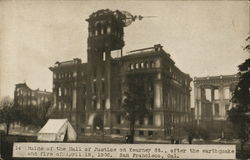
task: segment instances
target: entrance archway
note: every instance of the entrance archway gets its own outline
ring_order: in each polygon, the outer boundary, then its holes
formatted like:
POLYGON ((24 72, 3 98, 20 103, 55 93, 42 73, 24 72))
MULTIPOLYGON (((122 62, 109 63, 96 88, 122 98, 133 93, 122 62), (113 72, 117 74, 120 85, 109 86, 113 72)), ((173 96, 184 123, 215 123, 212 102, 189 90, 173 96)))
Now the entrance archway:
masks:
POLYGON ((100 114, 92 113, 94 114, 90 115, 88 123, 88 125, 90 125, 92 129, 93 134, 94 133, 101 134, 103 131, 104 122, 103 120, 103 116, 100 114))
POLYGON ((103 118, 99 115, 98 115, 94 118, 93 125, 93 131, 95 132, 99 132, 103 130, 103 118))

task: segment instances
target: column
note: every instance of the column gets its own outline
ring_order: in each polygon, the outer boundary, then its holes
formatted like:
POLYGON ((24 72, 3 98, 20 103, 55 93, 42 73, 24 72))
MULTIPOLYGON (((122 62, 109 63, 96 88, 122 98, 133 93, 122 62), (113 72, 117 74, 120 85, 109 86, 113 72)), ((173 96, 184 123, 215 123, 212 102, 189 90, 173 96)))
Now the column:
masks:
POLYGON ((154 107, 157 108, 161 108, 162 104, 162 86, 161 73, 158 73, 157 76, 156 80, 154 82, 154 107))
POLYGON ((197 90, 198 88, 198 114, 197 112, 198 116, 198 121, 197 121, 199 126, 200 123, 202 110, 202 87, 198 87, 197 90))
POLYGON ((223 103, 224 98, 223 91, 223 86, 220 86, 219 89, 219 97, 220 101, 219 106, 219 115, 221 118, 224 114, 223 107, 224 104, 223 103))
POLYGON ((211 94, 212 108, 212 117, 216 116, 215 115, 215 104, 214 99, 215 101, 214 94, 214 88, 212 88, 211 90, 211 94))
POLYGON ((110 51, 106 51, 106 55, 105 67, 105 95, 106 99, 105 101, 104 116, 103 122, 104 124, 104 129, 105 135, 111 133, 112 122, 111 117, 112 116, 110 111, 111 105, 111 73, 111 60, 110 51))
POLYGON ((75 86, 74 85, 73 92, 72 105, 73 110, 75 111, 76 110, 77 100, 77 91, 75 86))

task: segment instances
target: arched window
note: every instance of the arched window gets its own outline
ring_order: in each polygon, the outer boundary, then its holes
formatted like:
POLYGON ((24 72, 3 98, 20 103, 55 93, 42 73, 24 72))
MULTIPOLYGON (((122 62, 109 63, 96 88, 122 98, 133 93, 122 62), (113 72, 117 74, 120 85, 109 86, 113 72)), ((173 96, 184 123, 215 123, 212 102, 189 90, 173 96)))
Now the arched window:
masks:
POLYGON ((105 25, 103 28, 103 34, 107 34, 107 27, 105 25))
POLYGON ((130 64, 130 70, 133 70, 134 69, 134 65, 132 64, 130 64))
POLYGON ((155 68, 155 64, 154 61, 151 61, 150 64, 150 68, 155 68))
POLYGON ((61 110, 61 102, 58 102, 58 110, 61 110))
POLYGON ((101 27, 101 23, 97 22, 96 25, 96 35, 101 35, 101 29, 102 31, 101 27))
POLYGON ((107 28, 107 34, 109 34, 110 36, 111 32, 111 27, 109 25, 107 28))
POLYGON ((64 90, 64 94, 66 97, 67 93, 67 88, 65 88, 64 90))
POLYGON ((142 68, 146 67, 144 66, 144 62, 141 62, 140 65, 141 69, 142 68))
POLYGON ((61 93, 61 88, 59 86, 58 96, 62 96, 61 95, 62 91, 61 93))
POLYGON ((103 61, 106 61, 106 52, 103 52, 103 61))
POLYGON ((139 67, 139 63, 136 63, 135 66, 136 69, 140 68, 139 67))
POLYGON ((89 37, 90 37, 94 36, 94 32, 93 31, 89 31, 89 37))

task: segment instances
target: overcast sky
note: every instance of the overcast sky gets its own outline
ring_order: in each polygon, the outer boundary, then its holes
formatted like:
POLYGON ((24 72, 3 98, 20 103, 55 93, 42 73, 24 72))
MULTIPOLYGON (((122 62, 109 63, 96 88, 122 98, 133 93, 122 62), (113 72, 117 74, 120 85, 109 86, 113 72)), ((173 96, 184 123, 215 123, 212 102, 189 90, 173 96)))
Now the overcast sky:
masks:
POLYGON ((93 12, 99 9, 125 10, 135 15, 154 16, 158 17, 135 22, 125 29, 125 44, 124 51, 153 46, 155 44, 162 44, 164 48, 171 56, 181 70, 191 75, 191 77, 198 76, 235 74, 237 71, 237 66, 249 55, 243 51, 242 46, 246 45, 245 39, 249 33, 249 3, 245 1, 136 1, 80 1, 76 0, 72 1, 57 0, 51 1, 28 0, 22 1, 7 1, 1 0, 0 5, 0 92, 0 97, 9 95, 13 98, 14 85, 25 81, 33 89, 39 88, 52 91, 52 72, 47 68, 53 65, 57 61, 62 61, 71 60, 77 57, 86 62, 87 32, 88 25, 85 20, 93 12))

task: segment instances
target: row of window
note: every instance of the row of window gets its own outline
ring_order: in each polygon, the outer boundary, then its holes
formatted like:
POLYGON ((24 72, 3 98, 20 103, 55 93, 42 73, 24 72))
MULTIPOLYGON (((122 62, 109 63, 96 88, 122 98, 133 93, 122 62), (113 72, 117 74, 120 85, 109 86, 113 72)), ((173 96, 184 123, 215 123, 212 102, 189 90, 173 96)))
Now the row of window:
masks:
POLYGON ((102 35, 108 34, 109 36, 111 33, 111 27, 103 27, 99 26, 101 27, 97 26, 97 28, 95 30, 89 31, 89 37, 97 36, 102 35))
POLYGON ((131 70, 137 69, 150 68, 155 68, 156 66, 154 61, 146 62, 148 61, 144 62, 141 62, 130 64, 128 69, 131 70))
POLYGON ((173 73, 172 76, 173 80, 177 82, 178 84, 187 86, 188 84, 188 83, 187 79, 184 79, 180 77, 173 73))
POLYGON ((29 100, 31 99, 25 100, 19 99, 18 102, 19 105, 38 105, 42 104, 46 102, 48 102, 48 98, 46 96, 45 98, 41 97, 42 98, 37 98, 37 100, 29 100))
MULTIPOLYGON (((71 103, 66 103, 59 101, 58 102, 58 110, 69 110, 69 112, 72 108, 72 107, 71 103)), ((81 109, 85 110, 86 108, 86 97, 85 96, 81 99, 81 103, 82 105, 80 106, 84 107, 81 109)))
POLYGON ((223 116, 222 114, 223 114, 228 113, 226 112, 230 109, 230 105, 228 104, 225 105, 225 108, 221 108, 220 105, 221 104, 215 103, 214 106, 214 115, 213 113, 212 106, 209 107, 209 106, 204 105, 202 109, 202 116, 208 117, 213 115, 212 114, 216 117, 223 116), (222 113, 222 109, 224 109, 224 112, 222 113))
MULTIPOLYGON (((96 79, 94 79, 92 85, 92 91, 93 93, 97 93, 97 88, 96 79)), ((105 93, 105 83, 104 79, 102 79, 101 86, 101 92, 104 93, 105 93)))
POLYGON ((63 88, 59 87, 58 90, 58 96, 65 96, 70 95, 68 96, 72 95, 72 89, 70 88, 66 89, 68 88, 63 88))
MULTIPOLYGON (((138 135, 137 134, 141 136, 153 136, 154 134, 154 132, 152 131, 144 131, 140 130, 134 134, 138 135)), ((121 130, 120 129, 116 129, 112 132, 114 132, 114 134, 121 134, 121 130)))
POLYGON ((33 96, 36 94, 34 92, 30 91, 21 90, 17 90, 17 96, 23 95, 24 96, 33 96))
POLYGON ((71 109, 71 105, 66 103, 60 102, 59 100, 58 105, 58 110, 60 111, 61 110, 65 110, 70 111, 71 109))
POLYGON ((176 94, 173 95, 169 94, 167 96, 167 105, 178 111, 183 111, 187 112, 188 110, 189 105, 190 101, 188 97, 189 96, 176 94))
POLYGON ((106 109, 105 108, 106 103, 105 105, 105 99, 102 99, 102 101, 100 105, 97 105, 97 103, 96 96, 92 101, 92 108, 95 110, 100 109, 104 110, 102 109, 106 109))
POLYGON ((171 114, 170 117, 169 121, 170 120, 169 122, 172 123, 176 124, 181 123, 186 123, 191 121, 190 117, 187 115, 175 115, 171 114))
MULTIPOLYGON (((55 73, 53 74, 53 78, 55 79, 59 78, 58 79, 70 78, 74 78, 77 77, 77 71, 73 71, 75 72, 69 72, 55 73)), ((84 72, 82 72, 80 73, 82 77, 84 76, 84 72)))
POLYGON ((118 28, 113 28, 113 30, 110 26, 102 25, 101 23, 97 23, 95 27, 96 28, 94 28, 90 31, 89 32, 89 37, 91 37, 103 35, 111 35, 111 34, 116 36, 120 38, 122 38, 123 35, 122 30, 121 30, 118 28))
MULTIPOLYGON (((155 61, 157 62, 152 61, 148 62, 148 61, 143 62, 131 63, 128 68, 129 71, 140 69, 156 68, 159 68, 160 66, 160 61, 158 60, 155 61)), ((180 77, 173 73, 172 78, 179 83, 182 84, 188 85, 188 83, 187 79, 180 78, 180 77)), ((171 74, 172 70, 171 67, 169 67, 169 71, 171 74)))
POLYGON ((43 101, 48 102, 48 97, 44 95, 45 96, 36 96, 35 98, 35 93, 31 91, 26 92, 22 92, 22 89, 21 92, 17 92, 17 97, 21 97, 19 96, 26 97, 27 98, 31 96, 32 98, 33 99, 34 98, 38 100, 36 101, 43 101))
MULTIPOLYGON (((31 101, 30 100, 26 101, 18 100, 18 104, 21 105, 30 105, 31 103, 31 101)), ((35 105, 35 104, 34 103, 34 105, 35 105)))
MULTIPOLYGON (((58 90, 58 94, 59 98, 61 96, 71 96, 72 94, 72 88, 63 88, 59 87, 58 90)), ((85 86, 83 86, 82 93, 84 95, 86 95, 86 90, 85 86)))
MULTIPOLYGON (((161 124, 161 115, 154 115, 156 116, 151 115, 140 119, 135 122, 136 125, 146 125, 144 126, 151 125, 160 126, 161 124), (156 119, 155 120, 155 121, 152 120, 156 119)), ((185 123, 190 122, 190 118, 189 115, 177 115, 171 114, 171 116, 170 114, 168 118, 167 116, 169 123, 177 124, 180 123, 185 123)), ((125 118, 122 116, 117 116, 117 124, 124 124, 125 122, 125 118)))
POLYGON ((230 99, 231 97, 231 93, 229 88, 224 88, 223 91, 223 95, 220 95, 219 90, 220 89, 213 89, 215 90, 209 89, 205 89, 205 94, 204 92, 206 100, 211 101, 212 101, 212 99, 218 100, 222 97, 219 96, 221 96, 225 99, 230 99))

